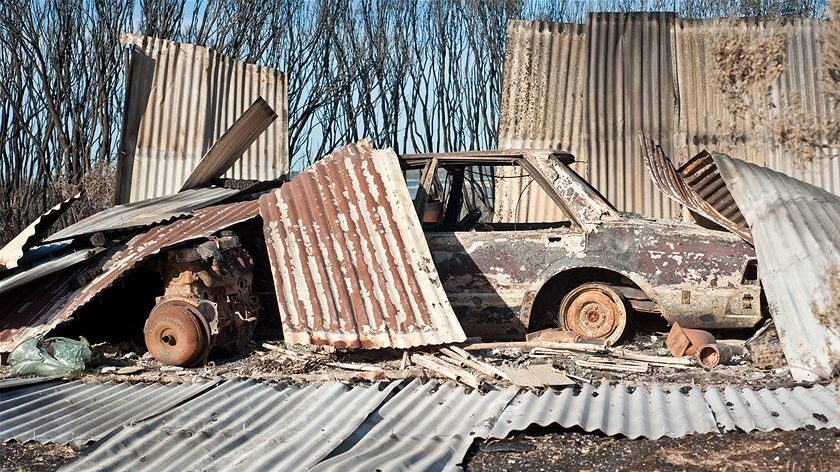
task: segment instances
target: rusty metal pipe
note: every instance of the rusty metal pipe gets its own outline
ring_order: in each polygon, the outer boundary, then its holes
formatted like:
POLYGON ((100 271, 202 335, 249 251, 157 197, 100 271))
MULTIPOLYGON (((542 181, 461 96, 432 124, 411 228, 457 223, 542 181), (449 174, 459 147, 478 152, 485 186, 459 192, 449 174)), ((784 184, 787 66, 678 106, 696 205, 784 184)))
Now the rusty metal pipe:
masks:
POLYGON ((702 366, 707 369, 711 369, 720 364, 726 364, 731 358, 733 354, 731 347, 729 345, 721 343, 711 343, 701 346, 697 351, 695 357, 702 366))

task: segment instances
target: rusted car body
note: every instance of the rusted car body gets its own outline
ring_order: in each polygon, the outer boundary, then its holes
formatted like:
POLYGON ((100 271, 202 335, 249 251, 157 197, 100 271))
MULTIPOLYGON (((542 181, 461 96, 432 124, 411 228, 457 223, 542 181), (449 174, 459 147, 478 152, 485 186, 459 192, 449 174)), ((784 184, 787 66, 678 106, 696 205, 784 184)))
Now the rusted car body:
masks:
POLYGON ((654 220, 618 211, 568 165, 575 159, 567 153, 532 151, 497 151, 402 156, 406 174, 419 174, 414 203, 423 224, 426 238, 449 300, 467 335, 519 338, 530 331, 558 325, 584 335, 617 342, 634 312, 659 313, 670 322, 678 321, 688 328, 729 329, 754 327, 761 319, 760 292, 754 249, 732 233, 704 228, 696 224, 654 220), (534 222, 501 222, 494 210, 494 187, 502 177, 529 178, 529 185, 538 185, 568 218, 564 221, 534 222), (514 172, 499 172, 509 166, 514 172))

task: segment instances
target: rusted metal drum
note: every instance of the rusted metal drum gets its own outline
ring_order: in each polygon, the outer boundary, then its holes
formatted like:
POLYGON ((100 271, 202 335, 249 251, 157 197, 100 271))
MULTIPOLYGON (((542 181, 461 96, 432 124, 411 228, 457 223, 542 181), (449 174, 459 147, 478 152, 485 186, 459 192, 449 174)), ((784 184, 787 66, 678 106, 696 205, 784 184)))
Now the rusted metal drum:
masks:
POLYGON ((203 361, 211 347, 210 330, 204 318, 195 306, 185 301, 179 300, 168 300, 160 303, 154 307, 145 324, 144 335, 147 348, 153 357, 164 365, 191 366, 203 361))
POLYGON ((560 306, 558 323, 562 329, 573 331, 583 337, 588 338, 603 339, 607 345, 611 345, 618 341, 624 332, 626 326, 627 316, 626 307, 621 295, 607 285, 598 283, 587 283, 576 288, 564 297, 560 306))

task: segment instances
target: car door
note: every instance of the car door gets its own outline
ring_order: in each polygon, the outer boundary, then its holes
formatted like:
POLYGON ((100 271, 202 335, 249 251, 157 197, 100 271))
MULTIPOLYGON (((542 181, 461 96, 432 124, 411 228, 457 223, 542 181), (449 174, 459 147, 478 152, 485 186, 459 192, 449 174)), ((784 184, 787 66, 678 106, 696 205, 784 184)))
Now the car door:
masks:
POLYGON ((583 233, 566 218, 562 210, 545 193, 551 189, 543 188, 516 159, 487 162, 439 159, 425 169, 419 187, 418 197, 427 199, 426 203, 416 205, 425 210, 422 219, 427 242, 449 300, 467 335, 518 339, 528 330, 527 321, 520 316, 520 307, 527 298, 536 295, 527 293, 549 261, 558 252, 552 249, 574 241, 583 244, 583 233), (541 212, 523 211, 522 198, 542 207, 541 212))

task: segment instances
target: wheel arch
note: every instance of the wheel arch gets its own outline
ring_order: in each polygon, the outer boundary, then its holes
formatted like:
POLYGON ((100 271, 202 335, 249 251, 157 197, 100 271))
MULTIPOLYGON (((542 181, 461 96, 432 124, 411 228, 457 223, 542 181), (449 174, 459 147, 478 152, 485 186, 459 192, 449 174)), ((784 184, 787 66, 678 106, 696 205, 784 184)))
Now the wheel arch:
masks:
POLYGON ((526 325, 529 333, 549 326, 548 311, 559 302, 568 293, 576 287, 584 283, 591 282, 618 283, 625 284, 629 282, 634 286, 645 293, 652 301, 656 302, 653 287, 637 274, 616 268, 593 265, 580 265, 576 266, 558 268, 549 271, 535 283, 526 295, 526 299, 522 306, 521 318, 526 325))

